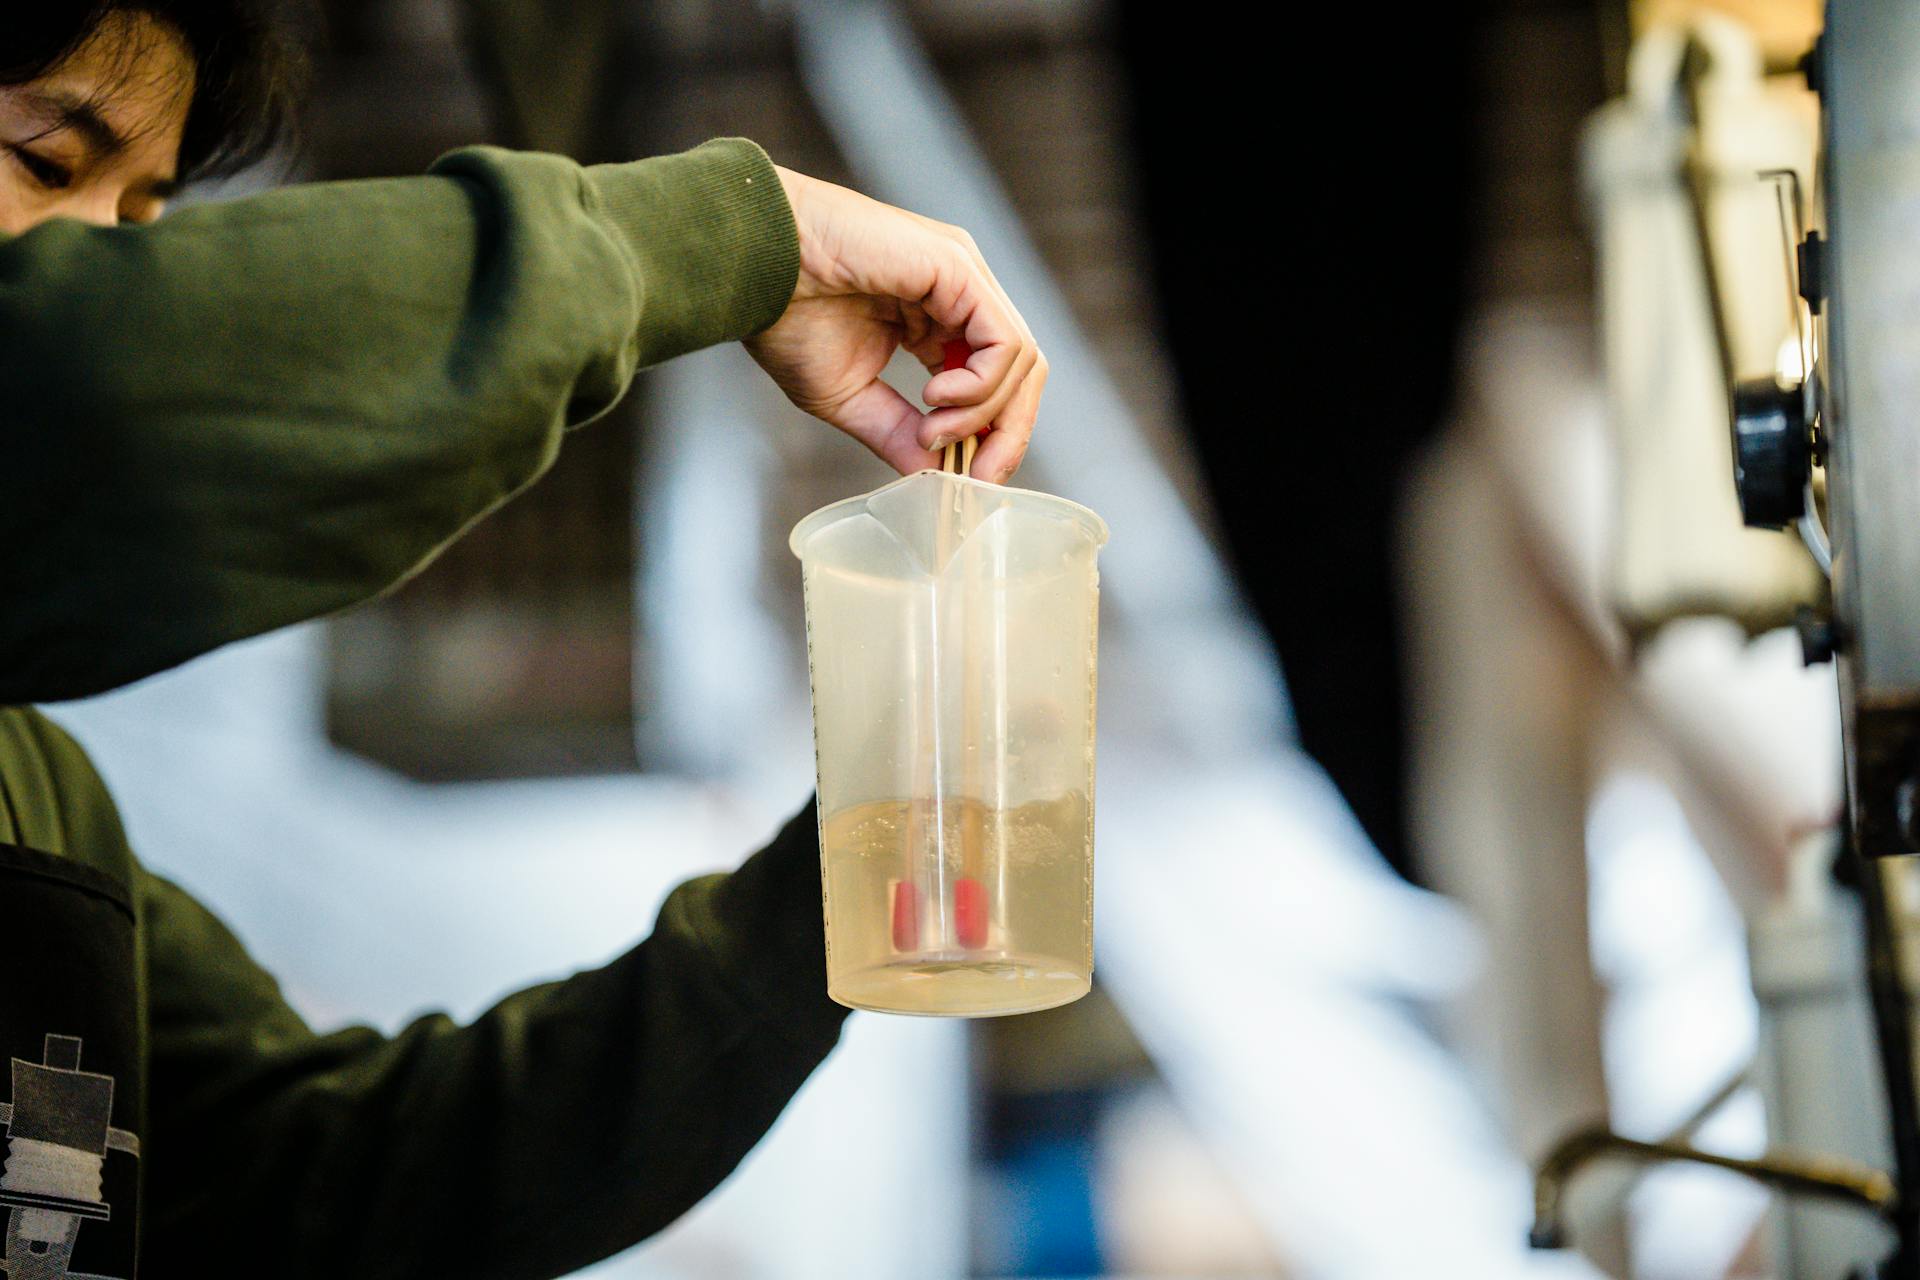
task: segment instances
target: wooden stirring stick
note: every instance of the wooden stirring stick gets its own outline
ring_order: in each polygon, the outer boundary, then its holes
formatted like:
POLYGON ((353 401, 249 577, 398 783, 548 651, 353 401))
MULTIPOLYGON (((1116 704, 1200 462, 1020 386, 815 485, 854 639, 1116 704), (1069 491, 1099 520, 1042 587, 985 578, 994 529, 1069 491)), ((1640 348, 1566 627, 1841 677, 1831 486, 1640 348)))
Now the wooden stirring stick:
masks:
MULTIPOLYGON (((964 476, 969 474, 978 443, 976 436, 969 436, 962 440, 951 442, 943 448, 943 471, 964 476)), ((943 373, 965 368, 972 350, 964 340, 952 340, 943 345, 943 373)))
MULTIPOLYGON (((963 765, 963 799, 961 820, 962 874, 953 885, 953 936, 962 948, 981 948, 987 939, 988 910, 982 877, 982 818, 978 804, 963 803, 976 791, 974 751, 965 750, 963 765)), ((903 878, 889 880, 890 938, 895 953, 908 954, 921 950, 921 894, 918 885, 924 869, 926 840, 909 799, 903 878)), ((962 691, 963 737, 972 738, 977 700, 974 656, 962 654, 962 691)), ((977 450, 978 440, 971 436, 943 447, 942 471, 963 476, 970 472, 977 450)), ((944 569, 960 534, 953 504, 944 504, 939 518, 937 560, 944 569)), ((943 346, 943 372, 964 368, 972 350, 964 340, 953 340, 943 346)), ((944 896, 944 849, 933 873, 933 900, 938 904, 944 896)), ((965 589, 969 603, 975 594, 971 569, 965 589)), ((970 514, 972 492, 962 492, 963 510, 970 514)), ((938 776, 932 776, 930 789, 939 787, 938 776)))
MULTIPOLYGON (((960 831, 962 874, 955 879, 953 895, 954 934, 961 947, 974 951, 985 946, 988 936, 989 914, 983 876, 984 845, 983 816, 977 794, 977 752, 972 749, 979 699, 976 653, 962 652, 962 734, 967 741, 963 750, 960 831)), ((978 446, 977 435, 945 446, 942 469, 963 476, 969 476, 978 446)), ((964 368, 972 350, 963 340, 945 343, 943 372, 964 368)), ((974 565, 968 564, 964 601, 969 610, 979 602, 974 565)), ((942 515, 949 549, 959 534, 949 523, 954 518, 950 507, 942 515)), ((968 489, 961 494, 968 515, 975 495, 968 489)))

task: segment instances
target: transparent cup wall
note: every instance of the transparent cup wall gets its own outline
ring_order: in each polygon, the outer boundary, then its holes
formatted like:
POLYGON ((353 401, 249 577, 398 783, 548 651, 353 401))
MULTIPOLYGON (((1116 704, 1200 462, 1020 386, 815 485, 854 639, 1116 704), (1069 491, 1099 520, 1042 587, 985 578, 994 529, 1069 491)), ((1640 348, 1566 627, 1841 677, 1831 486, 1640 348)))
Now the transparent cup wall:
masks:
POLYGON ((1092 845, 1098 553, 1107 531, 1095 514, 1063 499, 925 471, 815 513, 796 526, 790 542, 803 565, 819 788, 830 995, 845 1005, 893 1012, 973 1016, 1031 1011, 1068 1002, 1087 992, 1092 972, 1092 845))

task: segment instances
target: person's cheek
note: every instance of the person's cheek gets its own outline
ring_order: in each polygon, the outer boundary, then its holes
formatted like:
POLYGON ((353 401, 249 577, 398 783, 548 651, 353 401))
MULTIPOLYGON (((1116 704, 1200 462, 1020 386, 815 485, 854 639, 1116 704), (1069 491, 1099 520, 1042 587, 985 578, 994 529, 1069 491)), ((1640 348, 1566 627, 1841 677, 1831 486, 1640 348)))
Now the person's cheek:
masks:
POLYGON ((26 207, 18 183, 10 178, 0 177, 0 234, 15 235, 27 229, 35 221, 26 207))
POLYGON ((74 192, 67 191, 53 192, 44 191, 23 180, 0 173, 0 233, 18 234, 56 216, 85 217, 74 192))

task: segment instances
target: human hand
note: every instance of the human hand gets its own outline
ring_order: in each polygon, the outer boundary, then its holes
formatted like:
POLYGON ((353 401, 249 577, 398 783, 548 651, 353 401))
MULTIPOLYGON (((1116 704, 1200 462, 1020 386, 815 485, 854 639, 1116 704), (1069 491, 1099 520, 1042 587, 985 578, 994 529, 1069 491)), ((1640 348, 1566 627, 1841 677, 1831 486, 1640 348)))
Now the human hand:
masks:
POLYGON ((940 466, 938 448, 986 429, 970 473, 977 478, 1002 483, 1016 471, 1028 447, 1048 367, 1024 321, 995 279, 970 237, 960 229, 878 202, 844 188, 779 168, 798 225, 801 261, 794 297, 778 322, 745 343, 750 353, 797 406, 849 434, 903 474, 940 466), (930 411, 923 413, 879 377, 897 347, 906 347, 933 375, 921 394, 930 411), (942 372, 944 343, 962 339, 972 350, 964 368, 942 372))

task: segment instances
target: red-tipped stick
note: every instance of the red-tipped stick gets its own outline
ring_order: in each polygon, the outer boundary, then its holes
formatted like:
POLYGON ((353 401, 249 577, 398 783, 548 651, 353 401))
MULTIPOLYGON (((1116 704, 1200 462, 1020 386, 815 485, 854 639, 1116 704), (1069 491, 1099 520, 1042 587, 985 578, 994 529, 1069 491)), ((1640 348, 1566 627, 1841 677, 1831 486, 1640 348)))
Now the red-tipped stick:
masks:
MULTIPOLYGON (((981 814, 969 803, 960 810, 960 866, 963 872, 954 883, 954 938, 971 952, 987 945, 987 887, 981 883, 981 814)), ((943 348, 947 369, 964 368, 974 349, 961 340, 953 340, 943 348)), ((973 470, 973 452, 978 439, 971 435, 961 447, 957 466, 948 461, 948 470, 957 470, 964 476, 973 470)), ((975 700, 972 677, 964 677, 961 713, 971 719, 975 700)), ((972 795, 972 785, 965 790, 972 795)))
POLYGON ((954 919, 957 939, 962 947, 972 950, 985 947, 988 937, 988 903, 984 886, 978 878, 969 875, 957 878, 954 888, 954 919))
MULTIPOLYGON (((981 877, 983 835, 981 814, 970 801, 974 791, 970 755, 964 792, 969 799, 959 814, 962 874, 954 881, 953 900, 954 938, 963 949, 975 950, 986 946, 989 922, 987 896, 981 877)), ((969 437, 964 442, 947 446, 943 469, 963 475, 970 473, 978 437, 969 437)), ((962 703, 963 731, 970 734, 977 697, 972 664, 963 657, 964 666, 962 703)), ((944 372, 964 367, 972 349, 963 339, 943 344, 944 372)))
POLYGON ((894 949, 900 952, 913 952, 919 949, 919 921, 918 898, 914 883, 892 879, 890 883, 891 905, 891 936, 894 949))

